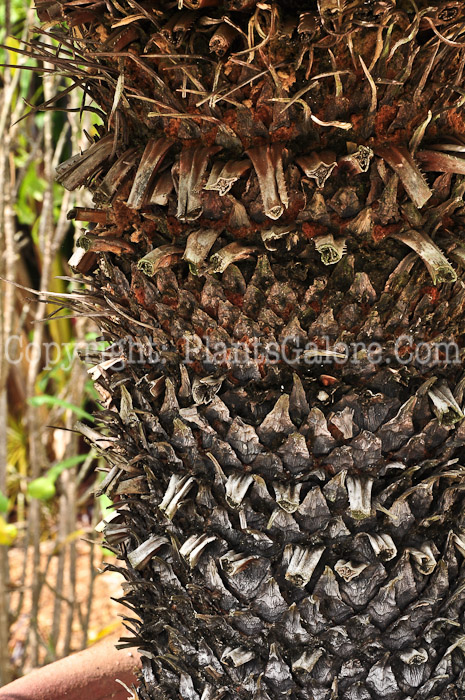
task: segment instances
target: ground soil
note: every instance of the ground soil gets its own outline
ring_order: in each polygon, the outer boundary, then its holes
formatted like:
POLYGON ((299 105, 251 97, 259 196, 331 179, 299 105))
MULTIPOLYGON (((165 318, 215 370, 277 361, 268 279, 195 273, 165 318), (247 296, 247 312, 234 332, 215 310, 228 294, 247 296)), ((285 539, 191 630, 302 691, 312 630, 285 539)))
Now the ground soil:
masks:
MULTIPOLYGON (((24 550, 18 547, 12 547, 9 552, 10 582, 12 591, 11 600, 11 607, 13 611, 17 608, 21 587, 25 593, 20 615, 12 624, 10 632, 10 651, 13 665, 17 675, 29 672, 32 667, 27 641, 31 625, 31 592, 32 550, 28 551, 26 576, 23 583, 22 578, 24 550)), ((98 573, 94 585, 87 641, 88 645, 121 628, 120 616, 125 608, 111 598, 119 598, 122 594, 122 576, 113 572, 98 573)), ((55 592, 58 557, 52 556, 46 578, 48 585, 43 585, 41 590, 39 614, 37 624, 40 640, 39 665, 63 656, 69 602, 63 602, 58 643, 55 650, 50 648, 50 640, 56 596, 55 592)), ((79 538, 76 542, 77 555, 76 572, 76 605, 80 605, 84 615, 88 605, 90 573, 90 544, 79 538)), ((73 619, 71 637, 71 652, 83 649, 83 632, 78 616, 75 612, 73 619)), ((98 545, 94 547, 94 566, 102 570, 105 562, 112 561, 111 557, 105 555, 98 545)), ((45 569, 46 563, 55 544, 49 540, 41 544, 41 570, 45 569)), ((65 568, 65 583, 63 589, 63 596, 69 599, 67 582, 69 578, 68 570, 65 568)))

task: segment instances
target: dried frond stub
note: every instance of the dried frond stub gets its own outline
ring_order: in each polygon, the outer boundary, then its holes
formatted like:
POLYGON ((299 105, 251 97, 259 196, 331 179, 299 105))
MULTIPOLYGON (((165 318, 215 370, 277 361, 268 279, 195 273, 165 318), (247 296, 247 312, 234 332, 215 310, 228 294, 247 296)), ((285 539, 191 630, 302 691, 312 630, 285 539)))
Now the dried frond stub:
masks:
POLYGON ((288 205, 288 196, 284 176, 282 159, 283 151, 283 147, 279 144, 257 146, 246 151, 252 162, 258 178, 265 214, 270 218, 275 220, 279 219, 288 205))
POLYGON ((77 239, 77 246, 88 252, 111 252, 117 255, 121 255, 125 253, 134 253, 135 249, 133 245, 124 239, 110 236, 97 235, 87 232, 77 239))
POLYGON ((422 208, 432 195, 431 191, 408 149, 402 146, 391 146, 376 147, 375 153, 385 160, 399 177, 407 193, 417 207, 422 208))
POLYGON ((338 0, 317 0, 318 8, 319 12, 323 18, 333 18, 341 12, 342 8, 342 3, 338 0))
POLYGON ((433 410, 438 419, 440 424, 447 426, 452 426, 463 419, 464 415, 460 407, 449 388, 446 384, 442 384, 436 387, 435 385, 428 391, 428 395, 431 400, 433 410))
POLYGON ((280 507, 287 512, 292 513, 298 509, 300 504, 300 492, 303 484, 296 484, 292 486, 288 484, 286 484, 279 482, 273 484, 276 497, 276 501, 280 507))
POLYGON ((124 517, 124 512, 118 511, 119 510, 114 510, 107 515, 95 526, 94 530, 100 533, 104 532, 105 529, 109 523, 115 524, 116 522, 121 523, 124 517))
POLYGON ((465 654, 465 634, 458 634, 452 644, 448 647, 444 653, 444 656, 448 656, 456 649, 460 649, 465 654))
POLYGON ((224 272, 228 266, 240 260, 248 258, 255 252, 257 251, 257 248, 252 246, 245 246, 235 240, 233 243, 229 244, 210 257, 208 271, 218 273, 224 272))
POLYGON ((291 233, 295 229, 292 227, 283 227, 273 226, 272 228, 261 231, 261 237, 266 249, 270 251, 277 250, 277 245, 273 242, 283 238, 291 233))
POLYGON ((289 411, 290 400, 288 394, 283 394, 279 398, 271 411, 267 415, 258 429, 257 433, 264 444, 270 444, 277 436, 288 435, 295 431, 295 427, 290 418, 289 411))
POLYGON ((422 648, 418 649, 408 649, 404 651, 399 655, 401 660, 408 665, 421 665, 427 662, 429 657, 427 652, 422 648))
POLYGON ((120 354, 118 357, 110 358, 95 365, 87 370, 93 381, 97 380, 104 374, 105 370, 109 369, 113 366, 120 363, 124 363, 124 355, 120 354))
POLYGON ((243 553, 238 553, 231 550, 221 557, 219 561, 222 569, 230 576, 234 576, 245 569, 249 563, 259 558, 257 555, 247 555, 243 553))
POLYGON ((167 206, 170 200, 170 196, 174 188, 174 183, 170 169, 162 172, 156 180, 149 202, 150 205, 167 206))
POLYGON ((288 609, 288 605, 282 596, 278 585, 274 577, 269 577, 260 587, 259 593, 254 600, 252 606, 253 610, 262 618, 269 622, 274 622, 288 609))
POLYGON ((160 504, 159 503, 159 508, 169 519, 173 518, 181 502, 195 484, 195 480, 191 477, 186 476, 182 477, 174 474, 171 477, 168 487, 160 504))
POLYGON ((253 482, 253 477, 249 474, 233 474, 228 477, 225 487, 226 491, 225 499, 231 507, 236 509, 240 507, 245 496, 249 488, 253 482))
POLYGON ((122 495, 127 496, 131 494, 146 494, 148 491, 147 483, 145 478, 146 477, 142 475, 120 481, 119 482, 114 489, 112 487, 108 492, 109 495, 114 493, 117 495, 122 495))
POLYGON ((134 550, 128 554, 128 560, 133 568, 139 570, 145 567, 158 550, 169 543, 169 540, 163 536, 155 535, 147 540, 134 550))
POLYGON ((228 193, 235 182, 245 175, 251 169, 251 161, 247 160, 239 161, 229 161, 225 163, 219 161, 215 162, 213 166, 207 182, 204 188, 206 190, 217 191, 221 197, 228 193))
POLYGON ((465 532, 462 531, 458 533, 454 533, 452 536, 453 542, 455 546, 461 554, 465 557, 465 532))
POLYGON ((184 251, 176 246, 165 245, 157 248, 152 251, 139 260, 137 264, 138 269, 148 276, 153 276, 157 271, 159 269, 173 265, 180 257, 184 251))
POLYGON ((312 549, 304 547, 298 546, 293 547, 289 546, 291 553, 285 576, 286 579, 296 586, 302 588, 309 582, 317 565, 322 557, 325 547, 317 547, 312 549))
POLYGON ((216 7, 218 4, 218 0, 178 0, 181 7, 185 1, 186 6, 191 9, 196 10, 208 7, 216 7))
POLYGON ((339 576, 348 582, 357 577, 367 568, 367 564, 363 563, 359 563, 357 564, 353 562, 340 559, 337 562, 334 567, 334 569, 339 576))
POLYGON ((190 568, 194 568, 197 564, 204 550, 209 544, 217 539, 216 536, 204 534, 198 535, 193 535, 186 540, 179 550, 179 552, 184 559, 188 562, 190 568))
POLYGON ((55 0, 36 0, 35 7, 40 21, 52 25, 62 22, 65 18, 62 4, 61 4, 55 0))
POLYGON ((195 405, 209 404, 214 398, 215 396, 220 389, 225 376, 223 375, 218 376, 214 375, 200 378, 196 377, 192 384, 192 398, 195 405))
POLYGON ((374 227, 373 216, 373 212, 371 207, 367 207, 363 209, 359 213, 354 219, 350 220, 347 226, 347 230, 353 234, 363 236, 372 233, 374 227))
POLYGON ((458 263, 461 267, 465 267, 465 247, 455 247, 457 248, 453 248, 453 250, 448 253, 450 257, 454 262, 458 263))
POLYGON ((166 154, 172 145, 172 141, 163 137, 156 139, 150 139, 147 144, 138 167, 130 194, 127 201, 128 208, 139 209, 150 201, 151 188, 156 174, 166 154))
POLYGON ((97 224, 107 224, 111 218, 109 216, 110 212, 106 209, 102 209, 83 207, 75 207, 68 211, 67 218, 68 220, 72 220, 96 223, 97 224))
POLYGON ((421 258, 425 264, 431 276, 434 285, 441 283, 452 282, 456 281, 457 275, 445 256, 435 243, 425 234, 413 229, 408 229, 395 234, 393 237, 399 240, 414 250, 421 258))
POLYGON ((85 251, 89 251, 92 245, 95 235, 84 233, 77 239, 76 244, 79 248, 81 248, 85 251))
POLYGON ((125 541, 130 536, 131 532, 129 527, 123 524, 112 523, 105 526, 105 541, 112 545, 116 545, 121 543, 125 541))
POLYGON ((321 657, 325 656, 325 650, 321 648, 318 648, 312 651, 304 651, 292 664, 292 671, 302 671, 308 674, 311 672, 321 657))
POLYGON ((188 237, 183 257, 194 269, 194 272, 204 262, 211 248, 220 234, 220 230, 211 229, 205 230, 201 229, 192 233, 188 237))
POLYGON ((172 441, 179 449, 184 450, 188 450, 192 448, 195 444, 195 439, 192 432, 191 428, 182 420, 178 418, 173 418, 173 426, 172 441))
POLYGON ((225 55, 239 35, 239 33, 231 24, 223 22, 218 28, 212 36, 209 43, 209 48, 211 52, 216 53, 217 56, 221 57, 225 55))
POLYGON ((221 657, 222 662, 235 668, 239 667, 255 658, 255 654, 253 651, 246 649, 242 647, 238 647, 234 649, 228 647, 223 653, 221 657))
POLYGON ((307 177, 309 177, 315 180, 318 188, 323 188, 325 183, 337 165, 337 161, 336 154, 331 151, 322 151, 318 153, 314 151, 308 155, 299 157, 295 160, 302 169, 307 177))
POLYGON ((132 147, 125 151, 116 161, 108 171, 101 183, 96 190, 93 197, 95 203, 110 201, 120 187, 124 182, 129 173, 135 166, 138 160, 140 154, 136 147, 132 147))
POLYGON ((177 218, 181 221, 189 222, 197 219, 202 215, 203 209, 201 196, 202 188, 202 180, 206 170, 210 156, 218 151, 219 147, 200 147, 185 148, 181 152, 179 163, 173 170, 174 175, 178 174, 178 197, 177 218))
POLYGON ((347 164, 354 173, 356 174, 368 172, 371 160, 374 154, 372 149, 369 146, 359 145, 348 141, 347 145, 348 155, 341 157, 338 161, 338 165, 347 164))
POLYGON ((182 2, 181 4, 180 11, 174 14, 172 17, 163 28, 162 31, 177 47, 181 44, 186 34, 192 27, 196 18, 196 12, 182 9, 182 2))
POLYGON ((73 190, 80 186, 87 184, 92 177, 99 171, 103 164, 110 156, 113 150, 113 145, 114 141, 113 134, 109 134, 92 145, 84 152, 73 156, 56 167, 56 180, 68 190, 73 190))
POLYGON ((225 0, 224 4, 227 9, 230 10, 242 12, 246 12, 250 10, 254 9, 257 3, 257 0, 225 0))
POLYGON ((230 194, 230 199, 233 199, 232 204, 233 204, 229 218, 228 225, 233 229, 250 228, 251 224, 250 220, 248 216, 247 211, 245 207, 241 202, 234 198, 230 194))
POLYGON ((77 269, 78 268, 83 259, 86 254, 86 250, 82 247, 78 246, 75 250, 70 258, 69 258, 68 263, 69 267, 77 269))
MULTIPOLYGON (((458 154, 444 153, 438 145, 433 148, 435 149, 419 151, 416 156, 425 171, 430 172, 437 172, 461 174, 465 174, 465 146, 462 146, 458 154)), ((454 150, 451 146, 450 151, 454 150)))
POLYGON ((373 483, 373 478, 366 478, 348 475, 346 481, 347 490, 349 499, 350 513, 353 518, 357 520, 361 520, 370 517, 372 512, 371 494, 373 483))
POLYGON ((312 38, 318 29, 319 25, 319 20, 318 15, 314 12, 304 12, 300 14, 298 24, 297 31, 303 41, 307 41, 312 38))
POLYGON ((371 304, 376 300, 377 296, 376 292, 368 276, 365 272, 356 273, 354 281, 349 290, 350 294, 359 301, 362 301, 371 304))
POLYGON ((321 191, 316 189, 306 208, 306 212, 312 221, 315 221, 326 226, 330 224, 330 217, 326 203, 326 201, 321 191))
POLYGON ((409 548, 408 551, 415 565, 419 572, 425 575, 430 575, 434 570, 437 564, 437 562, 431 547, 428 543, 422 545, 421 549, 409 548))
POLYGON ((326 235, 315 237, 314 242, 316 250, 320 253, 322 262, 326 265, 331 265, 340 261, 346 252, 346 238, 341 238, 335 239, 332 233, 326 235))

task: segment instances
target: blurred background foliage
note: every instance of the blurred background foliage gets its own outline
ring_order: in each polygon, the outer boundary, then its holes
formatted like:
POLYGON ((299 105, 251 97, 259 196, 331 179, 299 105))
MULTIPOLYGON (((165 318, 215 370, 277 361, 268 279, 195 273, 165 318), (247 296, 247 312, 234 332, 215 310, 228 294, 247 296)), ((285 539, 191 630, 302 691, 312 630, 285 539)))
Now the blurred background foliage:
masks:
POLYGON ((119 624, 115 606, 109 599, 119 586, 110 572, 98 577, 98 572, 113 555, 99 546, 95 526, 111 505, 106 498, 95 499, 94 492, 101 476, 99 461, 73 429, 76 419, 92 420, 90 413, 99 406, 84 364, 76 357, 76 349, 97 338, 90 320, 70 317, 68 313, 26 289, 70 292, 78 286, 68 265, 77 232, 66 214, 75 204, 86 206, 85 193, 69 193, 54 182, 54 168, 87 140, 84 132, 93 133, 99 117, 82 109, 82 96, 76 88, 45 110, 40 106, 71 85, 70 78, 42 70, 52 67, 33 57, 37 20, 32 3, 27 0, 7 0, 0 7, 0 259, 1 288, 0 337, 0 684, 54 659, 85 646, 113 630, 119 624))

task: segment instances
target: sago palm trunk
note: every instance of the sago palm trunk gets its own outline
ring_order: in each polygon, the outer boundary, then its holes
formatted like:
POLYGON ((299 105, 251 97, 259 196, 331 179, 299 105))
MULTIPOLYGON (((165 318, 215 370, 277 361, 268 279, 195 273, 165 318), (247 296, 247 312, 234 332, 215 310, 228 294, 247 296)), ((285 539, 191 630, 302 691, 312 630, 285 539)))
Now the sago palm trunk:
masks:
POLYGON ((69 213, 87 224, 71 263, 82 275, 87 289, 72 301, 76 309, 94 315, 111 347, 93 360, 91 372, 102 403, 96 426, 79 428, 110 466, 102 488, 118 506, 105 527, 106 541, 120 552, 130 635, 120 643, 139 647, 143 656, 139 699, 362 700, 451 700, 465 697, 464 635, 465 573, 463 370, 465 133, 464 124, 465 7, 459 2, 326 0, 276 3, 251 0, 180 0, 179 4, 140 0, 37 0, 40 18, 63 44, 59 59, 50 50, 45 59, 71 75, 98 107, 104 122, 86 150, 59 166, 58 179, 66 188, 90 187, 96 207, 69 213))

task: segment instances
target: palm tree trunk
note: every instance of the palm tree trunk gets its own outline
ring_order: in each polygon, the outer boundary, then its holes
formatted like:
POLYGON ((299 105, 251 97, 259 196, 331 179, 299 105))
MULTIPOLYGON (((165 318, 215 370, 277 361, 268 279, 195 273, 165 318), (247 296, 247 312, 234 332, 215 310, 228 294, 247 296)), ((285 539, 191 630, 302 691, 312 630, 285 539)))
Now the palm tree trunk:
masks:
POLYGON ((70 303, 81 312, 96 314, 109 349, 92 360, 91 372, 103 406, 94 428, 79 428, 110 466, 102 488, 117 504, 116 515, 105 524, 106 542, 120 552, 130 635, 120 643, 143 650, 138 698, 363 700, 458 699, 465 693, 463 614, 465 601, 463 493, 463 423, 464 243, 463 41, 464 11, 459 3, 318 1, 305 11, 290 1, 272 5, 251 0, 192 0, 182 3, 39 1, 39 17, 46 22, 68 22, 49 31, 63 41, 63 58, 46 57, 75 75, 102 110, 104 122, 88 149, 59 166, 58 179, 66 188, 91 187, 96 209, 74 209, 70 216, 88 223, 72 261, 88 288, 70 303))

